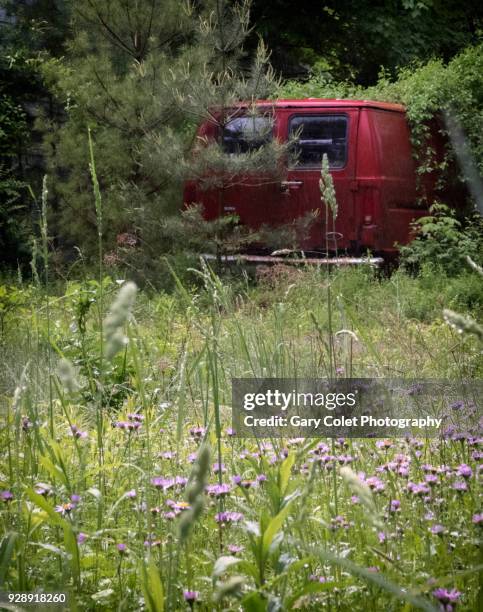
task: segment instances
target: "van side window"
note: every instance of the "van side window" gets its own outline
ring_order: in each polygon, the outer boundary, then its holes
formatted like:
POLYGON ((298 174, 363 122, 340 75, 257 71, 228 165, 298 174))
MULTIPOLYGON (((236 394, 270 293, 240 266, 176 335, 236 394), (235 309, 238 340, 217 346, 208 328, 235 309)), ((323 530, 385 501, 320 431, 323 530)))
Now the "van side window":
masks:
POLYGON ((271 118, 266 116, 239 117, 232 120, 226 124, 223 134, 223 150, 230 154, 243 154, 257 149, 267 143, 272 139, 273 123, 271 118))
POLYGON ((320 167, 324 152, 328 157, 330 168, 341 168, 346 164, 347 150, 347 136, 348 118, 344 115, 315 115, 309 114, 290 117, 289 126, 289 133, 291 138, 296 138, 293 151, 293 166, 300 167, 320 167))

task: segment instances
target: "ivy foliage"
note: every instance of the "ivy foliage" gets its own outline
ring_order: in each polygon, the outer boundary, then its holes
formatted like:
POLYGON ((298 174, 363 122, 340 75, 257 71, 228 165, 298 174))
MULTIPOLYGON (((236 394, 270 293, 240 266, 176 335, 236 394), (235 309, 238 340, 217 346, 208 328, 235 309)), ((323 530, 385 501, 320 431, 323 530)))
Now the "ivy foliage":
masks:
MULTIPOLYGON (((308 97, 350 99, 366 99, 404 104, 411 127, 413 143, 420 159, 425 158, 425 147, 428 143, 430 129, 429 125, 433 118, 446 112, 456 119, 463 129, 472 156, 481 173, 483 166, 483 43, 474 46, 470 46, 447 63, 440 59, 433 59, 425 63, 417 62, 399 70, 395 79, 391 79, 387 72, 382 71, 375 86, 363 87, 348 81, 337 82, 325 73, 314 74, 307 82, 287 81, 276 92, 276 98, 304 98, 308 97)), ((422 171, 430 171, 432 167, 423 167, 422 171)), ((446 132, 443 121, 440 130, 446 132)), ((447 165, 448 158, 442 162, 447 165)))

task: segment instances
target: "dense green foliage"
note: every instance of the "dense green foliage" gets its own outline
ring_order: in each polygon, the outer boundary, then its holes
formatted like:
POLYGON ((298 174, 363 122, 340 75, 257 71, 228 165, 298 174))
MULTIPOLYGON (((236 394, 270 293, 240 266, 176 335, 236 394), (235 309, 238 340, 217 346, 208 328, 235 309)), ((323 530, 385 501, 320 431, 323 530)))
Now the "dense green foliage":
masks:
POLYGON ((400 248, 402 262, 411 268, 424 266, 444 269, 447 274, 458 275, 466 264, 468 257, 479 263, 483 257, 483 221, 481 216, 476 213, 471 220, 467 219, 464 225, 455 217, 455 213, 445 205, 435 204, 430 209, 430 215, 421 218, 413 224, 415 236, 411 243, 400 248))
POLYGON ((273 52, 273 62, 276 69, 281 71, 284 77, 306 77, 309 73, 329 75, 337 81, 349 80, 367 86, 375 82, 381 66, 394 75, 398 68, 408 65, 415 60, 426 61, 434 57, 441 57, 446 61, 466 47, 478 41, 482 26, 482 12, 475 2, 460 2, 456 0, 404 0, 372 2, 368 0, 356 2, 348 0, 330 0, 317 4, 309 0, 300 0, 295 4, 289 0, 277 0, 269 2, 255 0, 253 6, 254 25, 273 52))

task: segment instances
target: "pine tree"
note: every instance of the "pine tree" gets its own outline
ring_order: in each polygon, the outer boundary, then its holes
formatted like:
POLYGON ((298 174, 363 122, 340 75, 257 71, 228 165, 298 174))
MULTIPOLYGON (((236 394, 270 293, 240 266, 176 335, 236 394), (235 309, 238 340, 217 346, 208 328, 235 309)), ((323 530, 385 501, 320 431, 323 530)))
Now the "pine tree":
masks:
MULTIPOLYGON (((243 45, 250 32, 250 3, 209 0, 191 5, 172 0, 108 0, 81 0, 75 3, 72 40, 65 59, 51 61, 45 71, 50 86, 63 101, 65 116, 57 125, 45 124, 45 139, 59 207, 59 232, 64 238, 88 253, 94 253, 95 215, 87 170, 87 125, 91 129, 95 142, 97 171, 103 193, 106 239, 116 261, 115 243, 137 244, 146 264, 161 253, 177 248, 176 240, 187 245, 186 234, 200 238, 210 234, 220 244, 233 220, 223 219, 210 226, 203 224, 201 216, 196 217, 197 232, 192 233, 193 210, 184 226, 173 222, 173 216, 179 215, 183 180, 194 177, 219 193, 221 212, 224 191, 247 172, 263 169, 263 180, 272 180, 280 171, 279 157, 285 149, 275 141, 266 142, 259 130, 247 130, 246 139, 257 141, 241 155, 231 156, 222 143, 225 128, 239 111, 238 103, 264 97, 278 84, 268 63, 268 52, 261 42, 253 62, 246 56, 243 45), (217 136, 192 154, 197 125, 206 118, 216 126, 217 136)), ((255 121, 258 112, 253 104, 246 111, 255 121)), ((267 118, 265 130, 271 131, 271 122, 267 118)), ((230 234, 242 236, 239 228, 230 234)))

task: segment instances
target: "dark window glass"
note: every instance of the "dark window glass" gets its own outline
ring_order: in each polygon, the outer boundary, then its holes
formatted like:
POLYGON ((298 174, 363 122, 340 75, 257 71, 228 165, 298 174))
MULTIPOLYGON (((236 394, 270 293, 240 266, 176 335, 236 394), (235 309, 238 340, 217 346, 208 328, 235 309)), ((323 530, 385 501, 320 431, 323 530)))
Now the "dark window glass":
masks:
POLYGON ((292 137, 297 136, 293 154, 293 166, 302 167, 320 167, 324 153, 328 156, 330 168, 341 168, 346 164, 347 148, 347 129, 348 121, 345 115, 305 115, 292 117, 289 124, 289 132, 292 137))
POLYGON ((229 122, 225 127, 223 135, 223 148, 227 153, 234 154, 246 153, 257 149, 270 141, 272 137, 272 122, 269 117, 258 116, 254 117, 239 117, 229 122))

